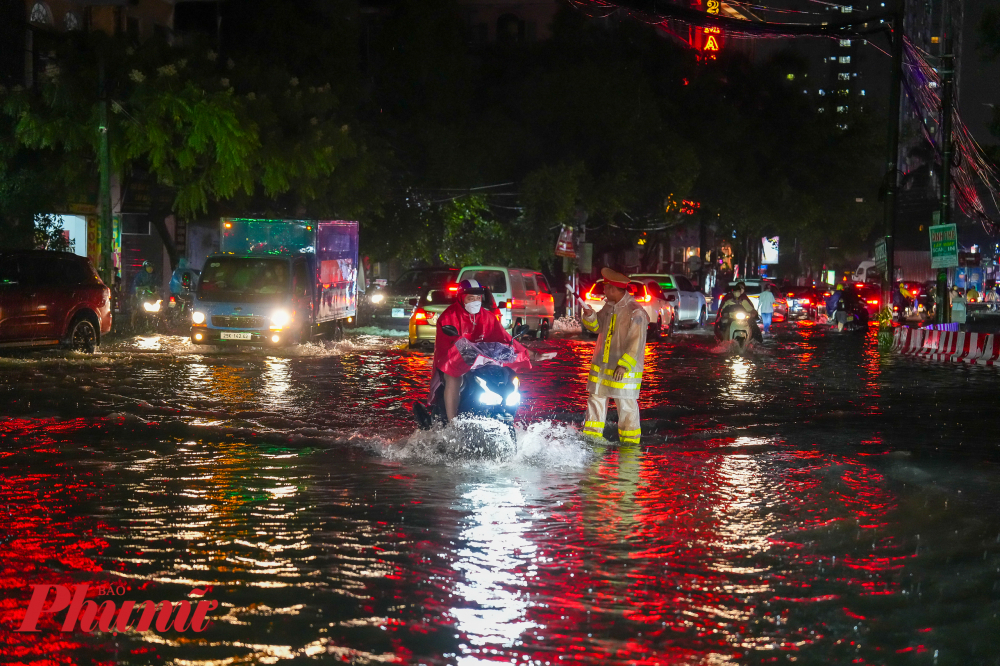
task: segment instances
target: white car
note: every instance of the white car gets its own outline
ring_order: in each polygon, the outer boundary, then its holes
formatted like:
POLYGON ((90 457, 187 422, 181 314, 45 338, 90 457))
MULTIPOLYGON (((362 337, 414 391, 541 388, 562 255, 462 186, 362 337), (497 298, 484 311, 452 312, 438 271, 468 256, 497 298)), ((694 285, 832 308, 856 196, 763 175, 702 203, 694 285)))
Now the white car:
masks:
MULTIPOLYGON (((648 285, 638 280, 634 280, 629 283, 628 291, 643 308, 649 319, 649 329, 647 337, 657 339, 670 335, 673 331, 674 325, 674 308, 667 300, 662 290, 655 283, 648 285)), ((606 303, 604 299, 604 280, 600 279, 591 287, 585 295, 585 302, 596 311, 600 311, 606 303)), ((597 335, 588 333, 592 338, 597 335)))
POLYGON ((704 294, 695 287, 686 276, 674 274, 637 274, 631 276, 631 279, 644 282, 655 281, 662 290, 668 302, 675 308, 677 323, 685 323, 703 327, 707 320, 707 302, 704 294))

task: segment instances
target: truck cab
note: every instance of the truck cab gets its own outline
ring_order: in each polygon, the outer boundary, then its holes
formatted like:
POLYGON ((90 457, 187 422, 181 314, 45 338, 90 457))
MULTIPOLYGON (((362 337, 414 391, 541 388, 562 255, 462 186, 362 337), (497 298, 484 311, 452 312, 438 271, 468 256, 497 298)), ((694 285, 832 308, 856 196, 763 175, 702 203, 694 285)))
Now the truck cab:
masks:
POLYGON ((325 328, 335 335, 342 331, 342 323, 351 321, 356 314, 358 270, 358 223, 346 221, 272 220, 225 218, 222 222, 219 252, 208 257, 193 297, 191 340, 193 344, 281 346, 306 342, 325 328))
POLYGON ((313 292, 314 281, 309 278, 315 273, 314 255, 306 254, 287 256, 266 254, 243 256, 216 254, 207 259, 193 300, 192 317, 192 342, 196 344, 219 344, 236 343, 271 346, 294 344, 309 340, 311 336, 313 292))

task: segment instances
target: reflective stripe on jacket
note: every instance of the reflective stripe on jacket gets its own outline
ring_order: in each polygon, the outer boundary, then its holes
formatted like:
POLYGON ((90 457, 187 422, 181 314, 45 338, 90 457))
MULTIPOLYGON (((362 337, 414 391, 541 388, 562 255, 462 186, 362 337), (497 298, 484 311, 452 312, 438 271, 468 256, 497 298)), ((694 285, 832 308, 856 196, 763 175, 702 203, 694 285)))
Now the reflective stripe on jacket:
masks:
POLYGON ((584 315, 582 322, 586 330, 599 333, 588 377, 587 391, 591 394, 605 397, 638 398, 643 372, 644 352, 649 319, 645 312, 629 293, 616 304, 607 303, 601 311, 589 316, 584 315), (618 364, 625 367, 627 371, 620 381, 616 381, 613 375, 618 364))

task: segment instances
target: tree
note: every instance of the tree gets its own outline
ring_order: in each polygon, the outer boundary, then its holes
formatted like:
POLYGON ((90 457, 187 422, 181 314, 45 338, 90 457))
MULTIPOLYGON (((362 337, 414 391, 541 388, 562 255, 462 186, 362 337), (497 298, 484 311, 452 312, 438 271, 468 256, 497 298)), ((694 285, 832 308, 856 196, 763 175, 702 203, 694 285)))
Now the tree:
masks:
POLYGON ((43 250, 73 252, 76 243, 69 239, 62 226, 62 217, 54 215, 46 214, 37 216, 34 221, 34 249, 43 250))
MULTIPOLYGON (((175 49, 156 39, 135 48, 123 38, 110 38, 99 32, 69 38, 59 59, 62 64, 47 71, 39 91, 15 90, 7 99, 3 109, 15 120, 14 135, 28 149, 58 152, 63 166, 59 175, 69 193, 82 191, 94 177, 94 157, 98 149, 97 117, 100 69, 104 67, 112 113, 108 129, 114 170, 125 175, 139 167, 174 194, 170 209, 151 216, 175 262, 175 250, 161 218, 171 211, 188 220, 208 211, 210 203, 241 199, 244 206, 255 199, 273 200, 291 192, 299 203, 323 199, 325 208, 330 206, 331 178, 352 163, 361 163, 361 177, 375 173, 365 149, 363 133, 339 103, 329 83, 302 80, 280 67, 249 62, 238 65, 207 48, 175 49)), ((359 178, 358 169, 347 180, 359 178)))

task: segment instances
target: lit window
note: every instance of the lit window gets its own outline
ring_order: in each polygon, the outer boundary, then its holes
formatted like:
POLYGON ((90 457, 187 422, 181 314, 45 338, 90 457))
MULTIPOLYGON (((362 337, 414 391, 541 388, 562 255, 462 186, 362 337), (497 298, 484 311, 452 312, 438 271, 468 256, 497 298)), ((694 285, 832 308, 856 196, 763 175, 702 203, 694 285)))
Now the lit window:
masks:
POLYGON ((849 127, 845 124, 838 124, 837 127, 842 130, 845 130, 849 127))
POLYGON ((818 94, 822 96, 825 95, 825 91, 823 89, 819 89, 818 92, 818 94))
POLYGON ((838 79, 841 80, 850 80, 850 74, 848 73, 838 73, 838 79))
POLYGON ((836 108, 836 112, 839 113, 843 113, 847 112, 848 108, 849 107, 845 105, 843 106, 837 106, 836 108))
POLYGON ((861 90, 860 93, 861 96, 864 96, 866 94, 865 90, 861 90))
POLYGON ((838 94, 842 96, 846 96, 850 93, 848 89, 838 89, 838 94))
POLYGON ((793 73, 789 73, 786 77, 789 81, 793 81, 795 78, 795 74, 793 73))
POLYGON ((839 63, 844 64, 848 64, 852 61, 850 56, 840 56, 838 59, 839 63))
POLYGON ((51 11, 45 2, 36 2, 32 7, 29 17, 30 22, 48 25, 54 25, 53 17, 51 11))
POLYGON ((849 39, 840 39, 839 42, 841 47, 850 47, 851 45, 851 40, 849 39))
POLYGON ((928 87, 932 88, 936 88, 937 87, 937 83, 934 81, 932 81, 928 83, 928 87))
POLYGON ((850 13, 854 10, 852 6, 841 6, 841 9, 842 13, 850 13))
POLYGON ((823 107, 821 107, 817 110, 821 113, 825 112, 825 108, 823 107))
POLYGON ((65 25, 67 31, 72 31, 79 30, 81 26, 79 17, 75 13, 71 12, 67 12, 64 19, 65 25))

